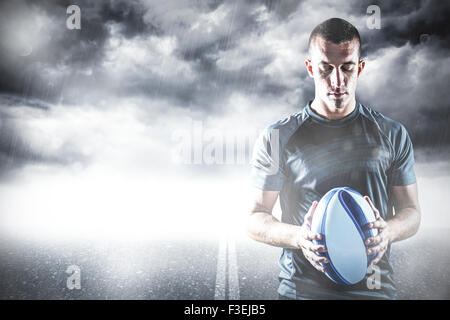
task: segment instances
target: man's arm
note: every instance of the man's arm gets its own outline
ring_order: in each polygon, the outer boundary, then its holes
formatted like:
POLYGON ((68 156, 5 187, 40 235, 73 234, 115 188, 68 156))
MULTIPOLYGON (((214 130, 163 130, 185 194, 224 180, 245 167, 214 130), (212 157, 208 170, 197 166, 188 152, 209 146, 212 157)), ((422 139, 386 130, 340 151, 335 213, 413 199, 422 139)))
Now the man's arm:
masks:
POLYGON ((303 225, 299 226, 283 223, 277 220, 272 214, 272 210, 279 194, 279 191, 272 191, 256 190, 253 207, 248 217, 247 224, 247 231, 249 236, 254 240, 274 246, 286 248, 301 249, 304 255, 313 266, 321 272, 325 272, 324 267, 319 263, 329 263, 327 258, 319 256, 317 252, 325 252, 327 248, 323 245, 313 244, 312 240, 321 240, 321 234, 310 231, 310 226, 313 214, 318 202, 314 201, 305 217, 303 225))
POLYGON ((418 190, 417 183, 405 186, 393 186, 392 189, 394 200, 394 204, 395 214, 393 218, 387 221, 390 229, 390 243, 406 239, 417 233, 421 219, 421 212, 418 197, 418 190))
POLYGON ((298 241, 298 235, 300 232, 300 226, 297 226, 280 222, 272 215, 272 211, 278 197, 280 191, 270 191, 256 190, 255 194, 253 207, 248 217, 247 224, 247 231, 249 236, 253 239, 273 246, 289 248, 299 248, 298 241))

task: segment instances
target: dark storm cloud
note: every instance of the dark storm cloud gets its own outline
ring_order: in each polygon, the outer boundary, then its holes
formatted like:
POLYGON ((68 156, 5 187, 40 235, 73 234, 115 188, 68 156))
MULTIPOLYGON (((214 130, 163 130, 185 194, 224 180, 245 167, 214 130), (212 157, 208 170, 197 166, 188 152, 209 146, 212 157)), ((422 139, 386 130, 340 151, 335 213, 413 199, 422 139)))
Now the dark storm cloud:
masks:
MULTIPOLYGON (((52 1, 48 0, 39 2, 27 1, 4 2, 0 11, 3 32, 8 32, 11 20, 18 16, 25 17, 29 22, 27 30, 39 24, 35 21, 39 15, 46 14, 52 21, 51 26, 43 26, 39 33, 48 33, 44 43, 33 51, 32 55, 27 57, 14 56, 7 50, 1 50, 0 70, 5 76, 1 76, 0 91, 38 97, 45 100, 60 95, 67 80, 70 84, 86 82, 79 70, 92 68, 95 73, 104 58, 105 50, 105 43, 111 36, 107 23, 113 23, 119 27, 119 32, 126 38, 141 36, 170 34, 175 36, 180 44, 175 53, 177 57, 190 63, 198 74, 197 82, 173 87, 169 89, 150 90, 151 94, 166 95, 166 92, 174 92, 175 96, 186 97, 189 90, 191 97, 186 98, 196 104, 205 93, 198 87, 207 88, 209 92, 215 87, 221 90, 238 90, 249 83, 248 70, 253 70, 253 78, 260 94, 280 94, 292 89, 266 77, 256 70, 261 70, 261 61, 249 64, 233 73, 218 69, 216 63, 216 54, 234 48, 250 33, 263 33, 268 29, 263 22, 258 21, 259 15, 253 10, 262 4, 282 24, 301 8, 304 1, 234 1, 178 2, 171 6, 153 1, 52 1), (225 20, 225 25, 216 25, 210 35, 189 29, 196 20, 199 15, 217 10, 220 6, 227 6, 231 9, 225 20), (70 4, 78 4, 82 9, 82 29, 78 31, 65 29, 66 9, 70 4), (173 19, 177 10, 183 10, 192 6, 196 15, 189 19, 173 19), (42 67, 65 69, 50 82, 46 74, 42 72, 42 67), (176 87, 180 87, 180 92, 176 92, 176 87)), ((439 47, 446 49, 450 41, 446 41, 449 33, 449 27, 446 21, 450 5, 444 1, 385 1, 381 2, 363 1, 354 1, 351 6, 342 7, 350 12, 342 12, 343 16, 349 15, 364 16, 368 5, 375 4, 380 5, 382 17, 382 29, 377 31, 361 28, 364 51, 373 56, 379 49, 394 46, 402 46, 408 42, 417 45, 422 34, 427 34, 440 40, 439 47)), ((261 54, 268 65, 272 57, 261 54)), ((318 1, 317 10, 328 4, 318 1)), ((126 85, 125 90, 137 91, 126 85)), ((307 33, 311 30, 297 30, 307 33)), ((310 12, 302 12, 307 17, 310 12)), ((153 79, 160 83, 161 79, 153 79)))
MULTIPOLYGON (((106 73, 100 68, 106 52, 105 44, 112 36, 109 24, 115 24, 119 33, 114 36, 122 36, 126 38, 171 35, 176 37, 180 44, 175 53, 177 57, 190 63, 198 74, 198 79, 194 82, 175 85, 168 79, 146 77, 146 82, 141 84, 131 79, 128 84, 120 84, 118 91, 125 95, 141 88, 148 89, 140 93, 162 96, 176 101, 180 104, 205 106, 210 96, 204 94, 218 87, 222 92, 229 87, 242 88, 241 84, 249 79, 239 73, 225 75, 216 68, 214 54, 231 49, 248 33, 262 30, 263 25, 257 22, 258 14, 252 11, 262 3, 255 1, 244 3, 237 1, 225 3, 230 9, 224 25, 218 25, 208 34, 189 30, 199 16, 215 10, 223 5, 223 1, 189 2, 180 2, 181 8, 177 7, 177 1, 171 6, 162 2, 148 1, 47 1, 37 3, 32 1, 21 1, 3 4, 0 13, 0 20, 3 26, 0 71, 3 75, 0 84, 0 93, 11 93, 52 102, 71 102, 71 97, 80 95, 72 93, 70 88, 78 88, 84 93, 82 99, 93 93, 83 87, 101 83, 106 86, 106 94, 117 92, 114 84, 108 84, 108 74, 105 79, 99 79, 106 73), (17 28, 13 21, 18 19, 25 22, 19 25, 18 31, 40 40, 32 49, 31 55, 22 56, 20 52, 26 49, 28 43, 20 43, 15 50, 9 50, 8 45, 17 40, 11 38, 13 28, 17 28), (72 4, 77 4, 81 9, 81 30, 68 30, 65 25, 67 17, 66 8, 72 4), (184 6, 191 7, 191 17, 177 19, 172 17, 184 6), (48 20, 42 24, 42 16, 48 20), (93 76, 86 77, 86 72, 93 76), (161 87, 165 81, 167 86, 161 87)), ((272 10, 278 6, 267 0, 265 5, 272 10)), ((223 95, 216 89, 214 94, 217 98, 223 95)), ((260 66, 256 63, 246 68, 256 68, 260 66)), ((124 76, 130 78, 137 75, 130 73, 124 76)))
POLYGON ((61 94, 67 81, 72 82, 83 82, 80 71, 96 67, 104 58, 105 42, 110 38, 109 23, 115 23, 121 26, 119 32, 128 38, 144 33, 148 34, 161 33, 155 26, 142 22, 145 11, 138 1, 48 1, 19 1, 1 2, 0 7, 0 18, 2 38, 0 52, 0 71, 2 75, 0 82, 0 93, 12 93, 21 95, 25 97, 33 97, 54 102, 61 94), (66 12, 67 7, 73 4, 77 5, 82 9, 81 20, 81 30, 69 30, 66 26, 66 20, 69 16, 66 12), (29 54, 21 54, 29 48, 33 51, 29 54))
POLYGON ((22 56, 15 51, 1 50, 2 56, 0 70, 5 76, 1 77, 0 92, 11 93, 52 102, 72 102, 92 99, 91 95, 100 94, 101 90, 107 90, 103 94, 116 94, 127 95, 134 92, 154 96, 159 96, 173 101, 178 105, 191 106, 213 110, 210 99, 220 100, 227 97, 229 92, 243 90, 257 92, 262 95, 281 94, 291 89, 259 72, 263 67, 271 62, 272 56, 262 54, 240 70, 226 71, 216 67, 217 53, 230 50, 239 45, 248 34, 265 32, 264 22, 258 21, 260 14, 254 10, 264 5, 270 14, 275 14, 280 19, 285 19, 296 10, 301 1, 227 1, 184 1, 166 3, 153 1, 52 1, 48 0, 37 3, 32 1, 19 1, 2 5, 0 18, 8 33, 13 25, 12 20, 19 18, 28 22, 21 26, 23 32, 28 33, 37 28, 38 37, 43 38, 39 44, 33 47, 33 52, 28 56, 22 56), (110 77, 100 68, 106 52, 105 44, 112 36, 108 25, 112 23, 117 26, 120 35, 126 38, 171 35, 177 38, 179 45, 174 53, 176 57, 189 63, 195 71, 197 78, 192 81, 178 84, 171 79, 147 75, 142 83, 134 81, 133 77, 140 77, 131 72, 123 77, 130 79, 116 88, 114 83, 108 83, 110 77), (215 11, 222 6, 229 9, 224 21, 207 33, 200 30, 189 30, 201 15, 215 11), (82 11, 81 30, 69 30, 64 26, 67 18, 66 8, 72 4, 79 5, 82 11), (177 16, 179 11, 190 7, 192 16, 177 16), (40 25, 38 20, 43 16, 47 16, 48 24, 40 25), (88 89, 96 86, 97 92, 88 89), (75 93, 70 88, 83 94, 75 93))
POLYGON ((99 14, 103 23, 111 21, 121 25, 122 29, 121 31, 124 36, 128 38, 141 34, 161 34, 164 32, 150 23, 146 23, 143 18, 146 10, 140 2, 133 0, 135 1, 110 1, 102 4, 99 10, 99 14))
POLYGON ((448 23, 448 18, 450 14, 450 2, 446 1, 431 0, 395 1, 353 1, 355 11, 364 12, 369 5, 379 5, 381 12, 381 28, 379 32, 375 32, 367 28, 362 29, 363 45, 363 51, 367 54, 371 55, 375 54, 377 50, 388 47, 400 47, 408 43, 412 45, 419 45, 425 38, 420 35, 427 35, 430 37, 435 37, 439 42, 439 47, 444 50, 450 50, 450 26, 448 23))
MULTIPOLYGON (((226 52, 239 46, 249 34, 264 33, 266 27, 263 22, 259 21, 260 13, 256 9, 264 6, 274 12, 279 8, 269 1, 250 1, 246 2, 234 1, 223 2, 218 1, 206 2, 197 2, 193 1, 185 3, 180 2, 180 7, 169 4, 177 3, 169 1, 168 3, 150 2, 144 2, 145 17, 143 21, 147 24, 151 23, 156 30, 163 30, 163 33, 155 33, 159 36, 175 37, 178 45, 173 53, 174 57, 190 65, 194 73, 194 78, 181 80, 182 74, 178 77, 163 76, 155 74, 150 70, 146 73, 139 69, 135 74, 131 69, 120 75, 120 86, 115 91, 122 95, 141 94, 166 99, 178 106, 194 108, 211 112, 216 112, 214 105, 218 104, 229 96, 231 92, 242 91, 248 93, 255 90, 262 95, 285 92, 288 88, 279 84, 275 79, 269 79, 261 73, 262 69, 272 61, 273 57, 263 53, 238 70, 224 70, 217 66, 218 55, 222 52, 226 52), (211 30, 205 31, 206 26, 202 25, 196 28, 196 24, 200 23, 203 16, 216 10, 223 11, 224 18, 213 26, 211 30), (135 81, 140 77, 142 81, 135 81)), ((143 33, 140 38, 147 35, 143 33)))
POLYGON ((379 6, 381 10, 381 30, 364 28, 360 30, 362 38, 364 55, 376 63, 378 68, 383 70, 371 83, 371 93, 359 90, 359 96, 367 102, 385 114, 403 123, 411 134, 413 141, 417 147, 427 147, 431 145, 437 147, 450 145, 450 134, 448 128, 450 121, 450 96, 448 92, 450 68, 447 63, 450 51, 450 26, 447 21, 450 14, 450 3, 446 1, 354 1, 355 10, 362 11, 370 5, 374 4, 379 6), (390 61, 386 52, 396 50, 397 56, 390 61))

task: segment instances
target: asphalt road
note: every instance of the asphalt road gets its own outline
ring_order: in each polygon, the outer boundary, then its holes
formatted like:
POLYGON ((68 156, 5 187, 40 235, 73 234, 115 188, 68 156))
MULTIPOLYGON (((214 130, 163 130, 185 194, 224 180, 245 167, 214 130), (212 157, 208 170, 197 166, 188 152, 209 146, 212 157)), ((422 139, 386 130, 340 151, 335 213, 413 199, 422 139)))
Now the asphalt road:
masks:
MULTIPOLYGON (((140 243, 123 243, 115 241, 103 242, 64 243, 52 244, 3 236, 0 240, 0 299, 211 299, 218 298, 217 284, 225 278, 232 278, 224 283, 226 291, 220 298, 224 299, 233 298, 257 300, 277 299, 278 257, 281 249, 267 246, 241 236, 235 239, 234 250, 220 248, 220 237, 212 238, 159 239, 140 243), (80 289, 67 289, 67 279, 71 275, 65 272, 71 264, 80 268, 80 289), (234 285, 234 294, 229 290, 234 285)), ((413 238, 394 244, 392 254, 396 281, 398 286, 400 299, 450 299, 450 293, 450 244, 449 229, 423 230, 413 238)))

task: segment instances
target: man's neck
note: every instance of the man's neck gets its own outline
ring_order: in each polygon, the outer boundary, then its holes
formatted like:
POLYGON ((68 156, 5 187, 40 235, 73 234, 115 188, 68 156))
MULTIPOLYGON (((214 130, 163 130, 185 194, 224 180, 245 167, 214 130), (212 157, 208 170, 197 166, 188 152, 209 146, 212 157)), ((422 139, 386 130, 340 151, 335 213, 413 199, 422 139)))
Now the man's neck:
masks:
POLYGON ((332 120, 337 120, 343 118, 351 113, 354 109, 356 105, 356 101, 354 97, 348 104, 340 108, 329 108, 321 99, 315 98, 311 104, 311 109, 317 114, 325 118, 332 120))

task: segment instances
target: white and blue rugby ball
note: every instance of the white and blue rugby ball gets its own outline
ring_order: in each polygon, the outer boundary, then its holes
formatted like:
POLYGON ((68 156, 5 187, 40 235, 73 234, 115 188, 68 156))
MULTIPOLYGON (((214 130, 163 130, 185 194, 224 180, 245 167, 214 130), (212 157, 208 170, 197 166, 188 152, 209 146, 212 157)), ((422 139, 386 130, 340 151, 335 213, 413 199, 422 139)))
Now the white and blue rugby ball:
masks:
POLYGON ((328 191, 320 200, 315 210, 312 221, 311 230, 322 234, 322 240, 313 242, 317 244, 325 245, 328 251, 319 255, 328 257, 329 263, 323 263, 327 277, 337 284, 350 285, 357 283, 363 279, 366 273, 369 262, 376 256, 373 254, 368 256, 366 252, 367 248, 365 244, 365 240, 378 234, 377 229, 369 229, 368 224, 376 220, 374 213, 369 204, 359 192, 347 187, 339 187, 328 191))

